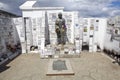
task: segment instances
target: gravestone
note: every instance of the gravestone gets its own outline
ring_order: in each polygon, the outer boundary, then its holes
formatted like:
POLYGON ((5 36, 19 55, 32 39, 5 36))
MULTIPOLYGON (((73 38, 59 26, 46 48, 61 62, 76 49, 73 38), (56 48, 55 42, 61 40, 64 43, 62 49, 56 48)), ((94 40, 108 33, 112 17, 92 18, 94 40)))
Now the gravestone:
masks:
POLYGON ((53 70, 58 70, 59 71, 63 70, 67 70, 66 64, 65 60, 56 60, 58 61, 53 61, 53 65, 51 66, 53 66, 53 70))

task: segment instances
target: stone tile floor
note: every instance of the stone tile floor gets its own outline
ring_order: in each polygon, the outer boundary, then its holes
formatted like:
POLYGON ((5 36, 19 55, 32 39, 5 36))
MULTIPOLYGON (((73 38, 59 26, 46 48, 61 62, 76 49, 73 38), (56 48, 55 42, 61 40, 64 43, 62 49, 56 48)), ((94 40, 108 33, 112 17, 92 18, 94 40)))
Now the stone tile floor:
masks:
POLYGON ((10 67, 4 71, 0 73, 0 80, 120 80, 120 66, 116 64, 113 64, 111 60, 105 57, 107 56, 103 55, 100 55, 104 53, 82 53, 80 58, 67 58, 70 60, 73 70, 75 73, 75 75, 74 76, 70 75, 72 76, 46 76, 47 68, 49 59, 40 59, 39 54, 23 54, 18 57, 12 61, 8 64, 7 63, 6 67, 10 67))

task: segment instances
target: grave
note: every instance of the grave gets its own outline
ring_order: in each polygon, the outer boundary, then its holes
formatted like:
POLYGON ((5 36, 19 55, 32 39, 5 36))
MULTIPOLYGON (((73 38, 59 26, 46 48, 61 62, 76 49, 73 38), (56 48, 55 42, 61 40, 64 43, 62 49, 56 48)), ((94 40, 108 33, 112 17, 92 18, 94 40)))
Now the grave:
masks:
POLYGON ((66 64, 65 60, 56 60, 58 61, 53 61, 53 67, 52 65, 53 69, 54 70, 59 70, 57 71, 67 70, 66 64))
POLYGON ((48 70, 46 74, 48 76, 53 76, 66 75, 74 75, 75 74, 72 69, 70 62, 68 59, 60 58, 58 59, 51 59, 49 62, 48 66, 48 70))

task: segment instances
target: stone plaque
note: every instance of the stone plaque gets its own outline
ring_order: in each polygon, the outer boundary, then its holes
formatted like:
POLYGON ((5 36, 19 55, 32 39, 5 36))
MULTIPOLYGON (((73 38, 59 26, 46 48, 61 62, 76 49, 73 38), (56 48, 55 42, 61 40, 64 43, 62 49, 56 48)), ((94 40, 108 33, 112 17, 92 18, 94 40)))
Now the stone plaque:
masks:
POLYGON ((67 70, 66 64, 65 60, 56 60, 58 61, 54 61, 53 64, 53 70, 58 70, 59 71, 63 70, 67 70))

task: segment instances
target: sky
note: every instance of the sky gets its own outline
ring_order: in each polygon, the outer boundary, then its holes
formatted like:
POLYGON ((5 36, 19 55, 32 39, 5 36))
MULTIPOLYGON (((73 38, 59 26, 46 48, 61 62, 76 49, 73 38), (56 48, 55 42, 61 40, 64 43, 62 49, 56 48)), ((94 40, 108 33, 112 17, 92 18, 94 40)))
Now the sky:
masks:
MULTIPOLYGON (((63 0, 63 1, 67 2, 68 1, 72 2, 72 4, 65 5, 63 4, 63 7, 65 7, 65 10, 75 10, 79 11, 79 16, 84 17, 109 17, 113 16, 120 15, 120 0, 63 0)), ((0 9, 13 13, 18 15, 22 15, 22 12, 19 8, 20 4, 21 5, 26 1, 28 0, 0 0, 0 9)), ((49 3, 51 3, 49 2, 53 0, 40 0, 42 1, 46 2, 44 3, 50 5, 49 3)), ((55 2, 57 3, 53 3, 55 4, 59 4, 59 2, 55 2)), ((62 0, 60 0, 58 0, 60 1, 62 0)), ((63 3, 65 2, 61 2, 63 3)))

